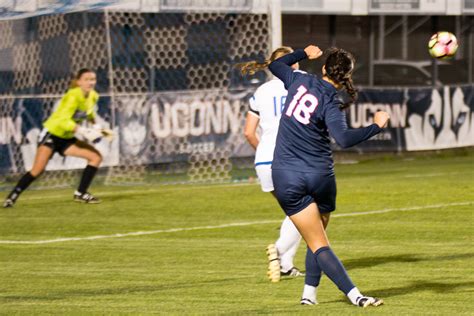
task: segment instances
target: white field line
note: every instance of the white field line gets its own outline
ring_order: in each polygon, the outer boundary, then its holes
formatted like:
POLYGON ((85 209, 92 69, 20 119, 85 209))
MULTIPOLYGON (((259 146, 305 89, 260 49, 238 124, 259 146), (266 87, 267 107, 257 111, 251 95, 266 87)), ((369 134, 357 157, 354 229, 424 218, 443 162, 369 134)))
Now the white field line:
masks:
MULTIPOLYGON (((144 194, 157 192, 161 192, 176 191, 176 187, 170 184, 170 187, 162 186, 158 186, 155 188, 139 190, 127 190, 105 191, 100 190, 95 193, 98 197, 109 196, 117 196, 129 194, 144 194)), ((185 190, 197 190, 217 188, 221 188, 241 186, 245 186, 258 185, 258 182, 244 182, 242 183, 232 183, 220 184, 200 185, 192 186, 194 185, 184 186, 179 188, 180 191, 185 190)), ((68 196, 72 198, 72 192, 75 190, 70 190, 71 194, 67 195, 66 193, 60 194, 45 195, 33 196, 26 197, 21 199, 23 201, 32 201, 48 199, 63 199, 68 196)))
MULTIPOLYGON (((63 242, 74 241, 93 240, 102 239, 119 238, 133 236, 151 235, 154 234, 180 232, 185 231, 218 229, 223 228, 255 225, 280 223, 281 219, 279 220, 249 221, 250 222, 238 222, 218 225, 206 226, 202 226, 183 228, 177 228, 158 230, 133 232, 127 233, 120 233, 109 235, 101 235, 85 237, 81 237, 61 238, 46 240, 28 241, 0 240, 0 244, 45 244, 63 242)), ((443 204, 438 204, 421 206, 417 206, 401 208, 393 208, 362 212, 350 213, 335 214, 330 217, 348 217, 368 215, 373 215, 394 212, 414 211, 419 210, 440 208, 456 206, 464 206, 474 204, 474 201, 466 201, 468 202, 463 202, 443 204)))

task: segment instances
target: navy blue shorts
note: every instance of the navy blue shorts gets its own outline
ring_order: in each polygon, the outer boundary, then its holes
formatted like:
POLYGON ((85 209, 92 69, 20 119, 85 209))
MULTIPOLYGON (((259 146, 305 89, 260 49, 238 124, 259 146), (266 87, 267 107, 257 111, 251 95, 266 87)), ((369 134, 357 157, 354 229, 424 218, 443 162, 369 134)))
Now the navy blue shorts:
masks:
POLYGON ((277 169, 272 171, 272 177, 275 189, 274 192, 279 204, 288 216, 294 215, 304 209, 315 201, 319 209, 320 213, 326 213, 334 211, 336 206, 336 183, 334 174, 325 174, 301 172, 277 169))

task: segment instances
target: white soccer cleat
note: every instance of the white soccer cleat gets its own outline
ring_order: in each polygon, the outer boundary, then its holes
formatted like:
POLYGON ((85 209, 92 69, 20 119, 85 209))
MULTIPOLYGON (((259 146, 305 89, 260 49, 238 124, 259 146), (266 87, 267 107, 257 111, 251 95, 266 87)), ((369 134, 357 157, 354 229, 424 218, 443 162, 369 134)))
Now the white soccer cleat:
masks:
POLYGON ((369 306, 373 306, 376 307, 381 305, 384 303, 382 299, 380 299, 373 297, 362 296, 357 298, 357 305, 361 307, 365 308, 369 306))
POLYGON ((305 276, 305 273, 300 271, 298 268, 294 267, 291 268, 291 269, 285 272, 283 271, 281 271, 281 276, 299 277, 304 276, 305 276))
POLYGON ((372 306, 376 307, 384 304, 384 301, 381 299, 377 298, 373 298, 373 301, 369 304, 372 306))
POLYGON ((8 198, 4 201, 3 206, 3 208, 9 208, 13 207, 13 206, 15 202, 15 201, 9 198, 8 198))
POLYGON ((281 277, 280 268, 280 261, 279 257, 278 252, 275 245, 273 244, 269 244, 266 249, 266 251, 268 259, 268 268, 267 275, 271 282, 279 282, 281 277))
POLYGON ((319 303, 316 301, 314 301, 308 298, 302 298, 300 302, 301 305, 315 305, 319 303))
POLYGON ((81 193, 77 191, 75 191, 74 196, 74 201, 79 202, 90 204, 97 204, 101 203, 100 199, 87 192, 85 193, 81 193))

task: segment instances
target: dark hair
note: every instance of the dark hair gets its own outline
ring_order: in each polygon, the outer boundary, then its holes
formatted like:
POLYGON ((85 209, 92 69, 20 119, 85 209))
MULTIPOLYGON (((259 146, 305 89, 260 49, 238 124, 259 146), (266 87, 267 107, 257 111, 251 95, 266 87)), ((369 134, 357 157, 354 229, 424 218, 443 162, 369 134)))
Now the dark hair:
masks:
POLYGON ((76 88, 77 86, 77 80, 78 80, 86 73, 95 73, 94 71, 88 68, 83 68, 79 70, 71 81, 70 86, 70 88, 76 88))
POLYGON ((270 58, 261 63, 254 61, 243 62, 235 65, 235 67, 240 69, 242 75, 250 74, 251 75, 255 74, 255 72, 262 70, 268 67, 270 63, 279 58, 285 55, 293 52, 293 48, 289 47, 282 46, 274 51, 273 52, 270 57, 270 58))
POLYGON ((357 97, 357 90, 353 87, 352 74, 354 68, 355 60, 351 53, 339 48, 330 48, 327 53, 328 53, 325 63, 326 76, 334 82, 343 86, 346 91, 349 95, 351 99, 349 103, 344 103, 340 106, 341 110, 346 108, 356 101, 357 97))

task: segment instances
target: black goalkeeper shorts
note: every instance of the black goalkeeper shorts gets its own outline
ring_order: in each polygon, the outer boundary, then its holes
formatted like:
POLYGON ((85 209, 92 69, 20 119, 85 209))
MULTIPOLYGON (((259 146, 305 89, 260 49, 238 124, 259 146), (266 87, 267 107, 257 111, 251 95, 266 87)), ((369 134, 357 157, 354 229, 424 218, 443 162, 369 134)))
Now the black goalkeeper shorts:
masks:
POLYGON ((64 156, 64 152, 72 145, 76 143, 77 139, 75 137, 68 139, 61 138, 53 135, 49 133, 46 129, 43 129, 39 136, 38 147, 42 145, 46 146, 52 149, 54 154, 56 152, 63 156, 64 156))

